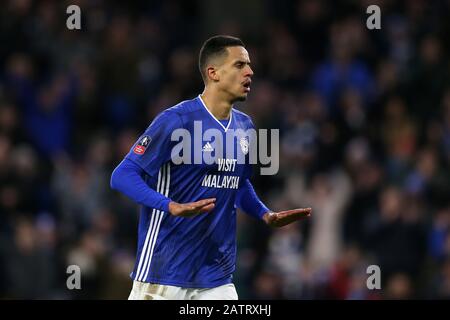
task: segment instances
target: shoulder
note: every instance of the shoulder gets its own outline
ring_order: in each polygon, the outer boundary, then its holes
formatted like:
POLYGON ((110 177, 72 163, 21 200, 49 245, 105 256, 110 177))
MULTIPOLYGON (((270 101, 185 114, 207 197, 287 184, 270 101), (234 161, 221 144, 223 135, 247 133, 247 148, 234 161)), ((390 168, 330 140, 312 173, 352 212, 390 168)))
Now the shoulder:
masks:
POLYGON ((167 108, 160 112, 155 118, 152 122, 162 122, 169 123, 173 126, 182 127, 185 120, 188 115, 198 110, 198 103, 196 103, 196 99, 192 99, 190 100, 185 100, 173 106, 167 108))
POLYGON ((254 127, 254 125, 252 120, 250 116, 243 112, 234 108, 232 109, 233 113, 233 117, 239 122, 246 124, 246 126, 250 127, 254 127))
POLYGON ((182 101, 179 103, 163 111, 173 115, 176 114, 180 116, 180 117, 188 114, 194 112, 198 111, 199 107, 198 100, 197 102, 198 97, 193 99, 187 100, 182 101))

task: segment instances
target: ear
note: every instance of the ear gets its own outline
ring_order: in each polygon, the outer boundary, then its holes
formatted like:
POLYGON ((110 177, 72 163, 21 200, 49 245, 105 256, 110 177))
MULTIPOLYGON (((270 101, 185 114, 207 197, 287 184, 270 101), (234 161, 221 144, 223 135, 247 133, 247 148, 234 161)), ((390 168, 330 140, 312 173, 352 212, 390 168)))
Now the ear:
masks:
POLYGON ((206 72, 209 79, 213 81, 218 81, 220 77, 217 71, 213 66, 209 66, 208 68, 207 66, 206 72))

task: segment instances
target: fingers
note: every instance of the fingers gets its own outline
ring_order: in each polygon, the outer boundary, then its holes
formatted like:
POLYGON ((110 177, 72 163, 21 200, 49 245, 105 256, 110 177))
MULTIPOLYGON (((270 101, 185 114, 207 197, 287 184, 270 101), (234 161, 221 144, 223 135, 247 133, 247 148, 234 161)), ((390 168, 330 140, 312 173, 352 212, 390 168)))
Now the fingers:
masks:
POLYGON ((182 204, 182 210, 176 215, 179 216, 186 217, 190 217, 194 216, 198 214, 205 213, 209 212, 214 209, 215 205, 216 198, 207 198, 209 199, 205 199, 190 203, 182 204))
POLYGON ((295 209, 278 212, 275 214, 275 218, 268 222, 272 225, 276 227, 281 227, 291 223, 305 218, 310 217, 312 210, 311 208, 297 208, 299 209, 295 209))
POLYGON ((295 213, 299 213, 310 214, 312 212, 312 208, 297 208, 299 209, 288 210, 291 211, 295 214, 295 213))
POLYGON ((311 215, 312 209, 313 208, 297 208, 299 209, 294 209, 290 210, 282 211, 278 213, 280 217, 295 216, 304 216, 306 217, 311 215))
POLYGON ((194 210, 198 213, 205 213, 211 211, 215 206, 214 202, 215 202, 216 199, 214 198, 209 198, 211 199, 207 199, 201 200, 196 202, 194 206, 194 210))
POLYGON ((189 206, 193 208, 195 211, 195 209, 199 209, 203 207, 207 206, 215 202, 216 200, 216 198, 207 198, 209 199, 205 199, 194 202, 193 203, 189 203, 189 206))
POLYGON ((205 213, 210 211, 214 209, 215 205, 216 204, 211 203, 213 204, 209 204, 199 209, 199 213, 205 213))

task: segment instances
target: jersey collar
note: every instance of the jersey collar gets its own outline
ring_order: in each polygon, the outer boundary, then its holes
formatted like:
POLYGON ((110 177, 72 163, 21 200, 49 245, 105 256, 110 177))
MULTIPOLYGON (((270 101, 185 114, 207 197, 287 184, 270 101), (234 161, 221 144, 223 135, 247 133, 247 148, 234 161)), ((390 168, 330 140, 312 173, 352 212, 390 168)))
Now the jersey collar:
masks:
POLYGON ((214 116, 206 106, 204 102, 201 97, 201 95, 198 95, 198 98, 201 103, 201 104, 204 108, 210 115, 224 130, 226 133, 229 128, 231 124, 233 113, 233 107, 231 110, 230 114, 230 118, 226 127, 214 116))

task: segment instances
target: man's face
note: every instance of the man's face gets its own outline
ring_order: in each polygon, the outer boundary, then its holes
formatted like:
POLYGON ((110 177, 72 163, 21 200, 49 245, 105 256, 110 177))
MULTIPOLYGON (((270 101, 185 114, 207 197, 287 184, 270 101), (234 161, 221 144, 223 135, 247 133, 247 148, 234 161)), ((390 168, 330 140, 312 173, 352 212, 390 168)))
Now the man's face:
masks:
POLYGON ((223 60, 221 64, 217 66, 216 72, 219 78, 217 83, 221 91, 225 92, 230 96, 232 101, 245 101, 250 90, 251 78, 253 76, 253 72, 250 66, 249 54, 243 46, 227 47, 228 55, 223 60))

